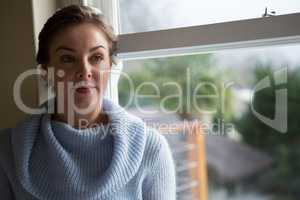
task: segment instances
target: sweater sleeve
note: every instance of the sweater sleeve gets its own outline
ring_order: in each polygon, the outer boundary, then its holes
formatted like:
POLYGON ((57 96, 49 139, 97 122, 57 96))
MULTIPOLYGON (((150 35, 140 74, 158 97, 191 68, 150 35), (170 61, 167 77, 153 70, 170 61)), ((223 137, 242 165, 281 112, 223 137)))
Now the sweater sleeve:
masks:
POLYGON ((149 174, 146 178, 144 186, 143 197, 144 200, 176 200, 176 188, 175 167, 174 162, 170 148, 167 141, 164 136, 160 135, 160 147, 157 158, 153 167, 149 174))
POLYGON ((13 200, 14 199, 13 196, 11 189, 11 187, 8 179, 2 168, 0 166, 0 191, 1 199, 9 200, 13 200))

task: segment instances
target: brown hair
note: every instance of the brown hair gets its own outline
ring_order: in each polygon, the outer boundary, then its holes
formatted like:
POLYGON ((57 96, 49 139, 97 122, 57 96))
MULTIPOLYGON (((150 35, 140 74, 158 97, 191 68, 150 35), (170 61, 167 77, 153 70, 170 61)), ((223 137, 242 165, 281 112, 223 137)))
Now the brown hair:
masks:
POLYGON ((93 23, 103 31, 106 36, 108 40, 110 45, 109 50, 111 61, 115 62, 112 56, 116 54, 118 37, 114 34, 113 29, 107 22, 103 15, 99 12, 92 8, 87 6, 71 5, 58 10, 55 14, 47 20, 40 33, 38 39, 39 39, 37 57, 36 55, 36 60, 38 64, 47 64, 49 61, 49 48, 52 41, 55 35, 60 31, 68 27, 73 25, 77 25, 83 23, 93 23))

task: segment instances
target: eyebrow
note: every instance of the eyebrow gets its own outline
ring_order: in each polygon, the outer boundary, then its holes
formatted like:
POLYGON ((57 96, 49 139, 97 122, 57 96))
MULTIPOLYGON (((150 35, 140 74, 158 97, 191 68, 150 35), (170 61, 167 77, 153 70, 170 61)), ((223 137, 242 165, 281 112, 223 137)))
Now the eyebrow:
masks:
MULTIPOLYGON (((60 47, 56 48, 55 52, 59 51, 60 50, 65 50, 75 52, 77 51, 73 49, 68 47, 62 46, 58 46, 60 47)), ((96 46, 90 49, 89 52, 95 51, 96 49, 101 48, 106 49, 103 45, 99 45, 97 46, 96 46)))

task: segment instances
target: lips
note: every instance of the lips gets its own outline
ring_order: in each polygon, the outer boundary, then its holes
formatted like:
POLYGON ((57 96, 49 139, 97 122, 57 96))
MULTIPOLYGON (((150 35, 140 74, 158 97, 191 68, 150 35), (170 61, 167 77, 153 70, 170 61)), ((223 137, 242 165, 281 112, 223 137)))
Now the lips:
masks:
POLYGON ((87 87, 80 87, 76 89, 76 92, 82 94, 87 94, 91 93, 91 88, 87 87))
POLYGON ((91 90, 97 87, 92 83, 88 82, 81 81, 83 82, 81 82, 77 83, 74 88, 76 93, 84 95, 89 94, 93 91, 91 90))

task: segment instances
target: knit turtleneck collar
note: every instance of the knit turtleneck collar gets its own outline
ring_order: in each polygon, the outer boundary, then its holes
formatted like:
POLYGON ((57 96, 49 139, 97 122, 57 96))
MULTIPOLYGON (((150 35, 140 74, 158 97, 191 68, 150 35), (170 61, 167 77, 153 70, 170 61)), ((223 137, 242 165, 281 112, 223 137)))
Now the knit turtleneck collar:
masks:
POLYGON ((49 133, 53 132, 52 136, 53 135, 60 145, 66 150, 70 152, 79 153, 89 153, 90 150, 94 150, 100 146, 111 144, 112 136, 110 128, 110 124, 100 124, 95 127, 83 129, 78 129, 74 128, 68 124, 62 122, 56 121, 50 121, 50 115, 44 115, 42 121, 42 130, 47 130, 45 137, 49 137, 49 133))
POLYGON ((122 108, 107 99, 103 99, 103 110, 109 117, 110 123, 109 132, 110 137, 103 137, 103 132, 96 129, 78 130, 66 125, 57 122, 51 123, 50 118, 46 114, 32 116, 27 120, 17 126, 12 132, 12 144, 18 180, 26 191, 38 199, 49 199, 53 200, 58 199, 102 199, 112 194, 126 185, 135 174, 139 167, 142 160, 146 139, 145 128, 145 124, 137 118, 129 114, 122 108), (101 146, 109 144, 112 140, 113 146, 111 161, 98 160, 101 162, 108 162, 110 163, 106 170, 100 175, 97 171, 97 165, 93 165, 93 170, 89 166, 89 161, 95 159, 97 164, 98 155, 101 146), (54 178, 46 179, 49 174, 55 174, 54 178), (85 152, 95 152, 86 154, 91 156, 79 156, 85 152), (50 161, 56 163, 46 163, 50 161), (55 167, 46 167, 50 165, 55 167))

